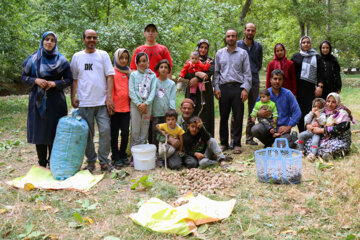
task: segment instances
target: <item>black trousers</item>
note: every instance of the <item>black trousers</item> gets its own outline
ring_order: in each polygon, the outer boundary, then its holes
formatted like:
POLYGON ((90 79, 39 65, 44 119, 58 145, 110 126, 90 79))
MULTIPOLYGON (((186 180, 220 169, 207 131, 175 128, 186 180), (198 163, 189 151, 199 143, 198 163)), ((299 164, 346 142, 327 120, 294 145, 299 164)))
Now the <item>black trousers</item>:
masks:
POLYGON ((36 144, 36 149, 38 158, 38 162, 40 166, 45 167, 49 164, 50 158, 51 157, 52 145, 50 145, 36 144), (47 156, 47 154, 49 151, 49 156, 47 156))
POLYGON ((241 140, 243 123, 244 107, 244 103, 242 102, 241 95, 242 89, 240 83, 231 83, 227 84, 220 85, 221 94, 221 98, 219 99, 220 121, 220 139, 221 145, 229 146, 229 126, 228 121, 231 110, 234 118, 233 130, 233 134, 234 146, 241 146, 241 140))
POLYGON ((115 114, 111 116, 110 120, 111 122, 111 144, 112 156, 112 160, 116 161, 122 159, 127 158, 126 152, 127 144, 128 146, 129 132, 130 116, 130 112, 120 113, 122 112, 115 112, 115 114), (119 151, 118 144, 119 130, 121 130, 121 140, 120 149, 119 151))

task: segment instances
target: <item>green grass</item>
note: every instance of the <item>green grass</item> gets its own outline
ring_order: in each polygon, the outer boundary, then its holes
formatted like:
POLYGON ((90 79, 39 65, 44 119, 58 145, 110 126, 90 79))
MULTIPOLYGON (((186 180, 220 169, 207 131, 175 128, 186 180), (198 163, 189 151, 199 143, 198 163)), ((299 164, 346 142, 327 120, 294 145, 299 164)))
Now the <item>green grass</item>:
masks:
MULTIPOLYGON (((170 203, 179 197, 180 187, 161 180, 158 175, 164 169, 156 169, 150 172, 154 179, 154 187, 149 190, 130 190, 131 184, 130 179, 137 179, 147 173, 136 171, 131 167, 125 168, 131 175, 125 179, 112 179, 108 175, 86 194, 70 191, 51 191, 35 190, 28 192, 21 189, 15 189, 5 184, 5 180, 24 175, 32 166, 38 164, 34 145, 26 143, 26 134, 27 96, 0 97, 0 142, 11 140, 19 140, 23 143, 8 150, 0 150, 0 210, 5 209, 5 212, 0 211, 0 239, 19 239, 19 235, 25 232, 27 224, 32 223, 35 230, 40 231, 47 235, 53 235, 59 239, 102 239, 106 236, 115 236, 121 239, 195 239, 191 236, 183 237, 167 234, 156 233, 134 224, 127 216, 137 211, 139 202, 156 197, 170 203), (69 226, 69 222, 74 222, 74 212, 80 212, 82 216, 92 218, 96 223, 76 229, 69 226), (86 210, 76 201, 85 199, 98 204, 95 210, 86 210), (40 210, 45 206, 51 207, 46 210, 40 210)), ((262 149, 262 146, 243 146, 243 154, 235 156, 231 166, 235 170, 227 174, 236 181, 230 192, 226 191, 205 195, 213 199, 222 200, 236 199, 236 205, 230 217, 223 221, 209 224, 208 230, 202 235, 203 239, 343 239, 352 234, 356 236, 360 233, 360 172, 358 155, 360 147, 360 133, 352 135, 352 152, 349 156, 331 161, 334 165, 333 169, 319 170, 314 163, 303 160, 303 182, 297 185, 276 185, 261 183, 257 180, 255 163, 252 159, 254 150, 262 149)), ((357 121, 360 122, 360 93, 358 88, 344 87, 341 94, 343 103, 350 108, 357 121)), ((184 96, 177 94, 177 105, 184 96)), ((358 125, 353 125, 352 130, 360 129, 358 125)), ((214 172, 220 170, 215 167, 214 172)))

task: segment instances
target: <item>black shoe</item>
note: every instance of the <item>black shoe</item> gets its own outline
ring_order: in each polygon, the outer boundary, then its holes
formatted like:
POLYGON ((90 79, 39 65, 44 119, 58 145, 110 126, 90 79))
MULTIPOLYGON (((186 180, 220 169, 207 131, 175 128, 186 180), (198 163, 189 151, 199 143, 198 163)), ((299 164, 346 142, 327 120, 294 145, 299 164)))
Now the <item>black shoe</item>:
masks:
POLYGON ((246 144, 249 145, 258 145, 258 143, 252 139, 250 140, 246 140, 246 144))
POLYGON ((130 165, 130 161, 126 158, 123 158, 119 160, 123 163, 124 166, 129 166, 130 165))
POLYGON ((157 160, 157 166, 161 168, 164 167, 165 163, 163 162, 165 161, 159 158, 157 160))
POLYGON ((298 133, 295 131, 294 130, 291 134, 291 139, 289 143, 289 147, 292 148, 294 148, 294 150, 297 146, 298 145, 294 143, 298 140, 298 133))
POLYGON ((120 160, 116 160, 118 161, 114 161, 113 165, 116 170, 122 169, 120 168, 124 166, 124 165, 122 161, 120 160))
POLYGON ((88 163, 87 166, 84 167, 83 170, 87 170, 91 173, 93 173, 93 171, 94 171, 96 167, 95 166, 95 162, 90 162, 92 163, 88 163))

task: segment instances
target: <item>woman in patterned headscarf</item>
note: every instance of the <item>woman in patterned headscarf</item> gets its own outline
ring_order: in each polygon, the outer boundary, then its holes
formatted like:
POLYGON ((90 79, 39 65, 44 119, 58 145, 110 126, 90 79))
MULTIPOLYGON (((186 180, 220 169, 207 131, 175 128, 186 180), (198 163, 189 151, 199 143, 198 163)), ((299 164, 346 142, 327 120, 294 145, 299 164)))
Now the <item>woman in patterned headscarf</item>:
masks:
POLYGON ((297 86, 297 92, 296 96, 302 113, 302 116, 299 122, 298 127, 300 132, 305 131, 304 121, 304 117, 312 108, 312 102, 315 97, 321 97, 322 93, 323 86, 323 66, 320 55, 312 48, 312 44, 310 36, 303 36, 300 40, 300 52, 293 55, 291 59, 294 63, 295 67, 297 86))
POLYGON ((196 102, 198 103, 195 107, 194 114, 200 117, 203 121, 205 127, 208 132, 214 137, 214 98, 213 87, 211 81, 214 71, 214 60, 208 56, 209 48, 209 41, 206 39, 201 39, 197 44, 196 51, 200 52, 199 53, 199 60, 203 63, 209 62, 211 66, 207 72, 186 73, 185 78, 189 80, 189 85, 186 90, 186 98, 190 98, 190 86, 196 85, 198 81, 205 81, 205 90, 204 92, 197 90, 196 95, 196 102))
MULTIPOLYGON (((307 126, 307 130, 312 132, 315 134, 322 134, 323 136, 318 147, 318 156, 319 156, 326 160, 332 159, 334 157, 339 156, 343 156, 350 152, 351 140, 351 134, 350 127, 351 123, 355 124, 356 123, 349 109, 341 103, 339 93, 332 92, 327 96, 326 101, 325 113, 327 118, 326 122, 324 127, 313 127, 310 125, 307 126)), ((307 141, 305 147, 305 152, 307 153, 311 152, 312 145, 311 141, 307 141)))
POLYGON ((57 45, 57 38, 54 32, 45 32, 42 37, 38 50, 31 55, 24 61, 23 65, 22 81, 31 87, 31 91, 29 97, 27 127, 27 139, 29 143, 36 144, 36 149, 38 157, 38 161, 40 166, 46 167, 49 163, 52 146, 55 136, 57 124, 60 118, 67 115, 67 107, 66 100, 63 89, 71 85, 73 80, 72 74, 70 69, 70 65, 64 56, 58 52, 57 45))

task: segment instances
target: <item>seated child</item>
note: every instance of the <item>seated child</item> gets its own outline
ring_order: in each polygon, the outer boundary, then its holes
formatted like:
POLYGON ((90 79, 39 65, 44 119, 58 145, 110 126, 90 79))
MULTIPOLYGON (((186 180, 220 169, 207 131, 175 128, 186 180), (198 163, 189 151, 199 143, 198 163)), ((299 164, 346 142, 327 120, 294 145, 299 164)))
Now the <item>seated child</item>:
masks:
MULTIPOLYGON (((193 51, 190 56, 190 60, 188 61, 187 62, 179 75, 178 81, 180 82, 184 80, 185 75, 188 73, 205 72, 209 70, 210 66, 211 66, 209 62, 206 62, 206 64, 203 64, 203 63, 199 61, 199 54, 197 51, 193 51)), ((205 91, 205 83, 203 82, 199 82, 194 86, 190 87, 190 97, 194 102, 196 106, 196 93, 198 87, 200 91, 205 91)), ((201 104, 205 104, 204 102, 201 104)))
POLYGON ((225 157, 220 148, 217 142, 206 130, 202 123, 201 118, 194 116, 189 119, 186 132, 183 137, 184 141, 184 151, 185 155, 184 162, 195 160, 199 162, 198 163, 200 167, 205 167, 210 166, 215 164, 219 164, 223 168, 227 168, 228 166, 225 161, 225 157), (215 158, 217 160, 211 160, 215 158))
POLYGON ((167 159, 172 156, 175 152, 177 149, 180 156, 184 155, 183 154, 182 152, 183 144, 183 137, 182 135, 186 132, 178 125, 177 124, 177 119, 178 115, 175 109, 168 109, 165 114, 165 119, 166 123, 157 124, 156 127, 164 136, 168 138, 167 140, 167 144, 164 144, 166 145, 160 147, 159 156, 161 159, 165 159, 165 155, 167 159))
POLYGON ((272 115, 268 118, 264 118, 258 117, 258 119, 259 123, 263 124, 266 128, 272 134, 274 138, 280 136, 280 134, 276 132, 276 126, 278 115, 276 106, 274 102, 270 100, 270 94, 269 90, 265 89, 260 92, 260 101, 256 102, 256 103, 251 114, 249 115, 252 117, 251 121, 255 122, 257 115, 258 111, 261 109, 266 109, 271 111, 272 115))
MULTIPOLYGON (((312 127, 322 127, 324 126, 326 122, 325 105, 326 103, 324 99, 320 98, 315 98, 313 101, 313 107, 311 111, 304 117, 304 122, 306 127, 309 123, 312 127)), ((299 136, 298 144, 299 148, 300 151, 304 152, 304 143, 310 138, 312 138, 312 148, 311 152, 308 156, 309 160, 314 161, 316 157, 317 152, 319 143, 321 136, 313 133, 308 130, 307 130, 300 133, 299 136)))

